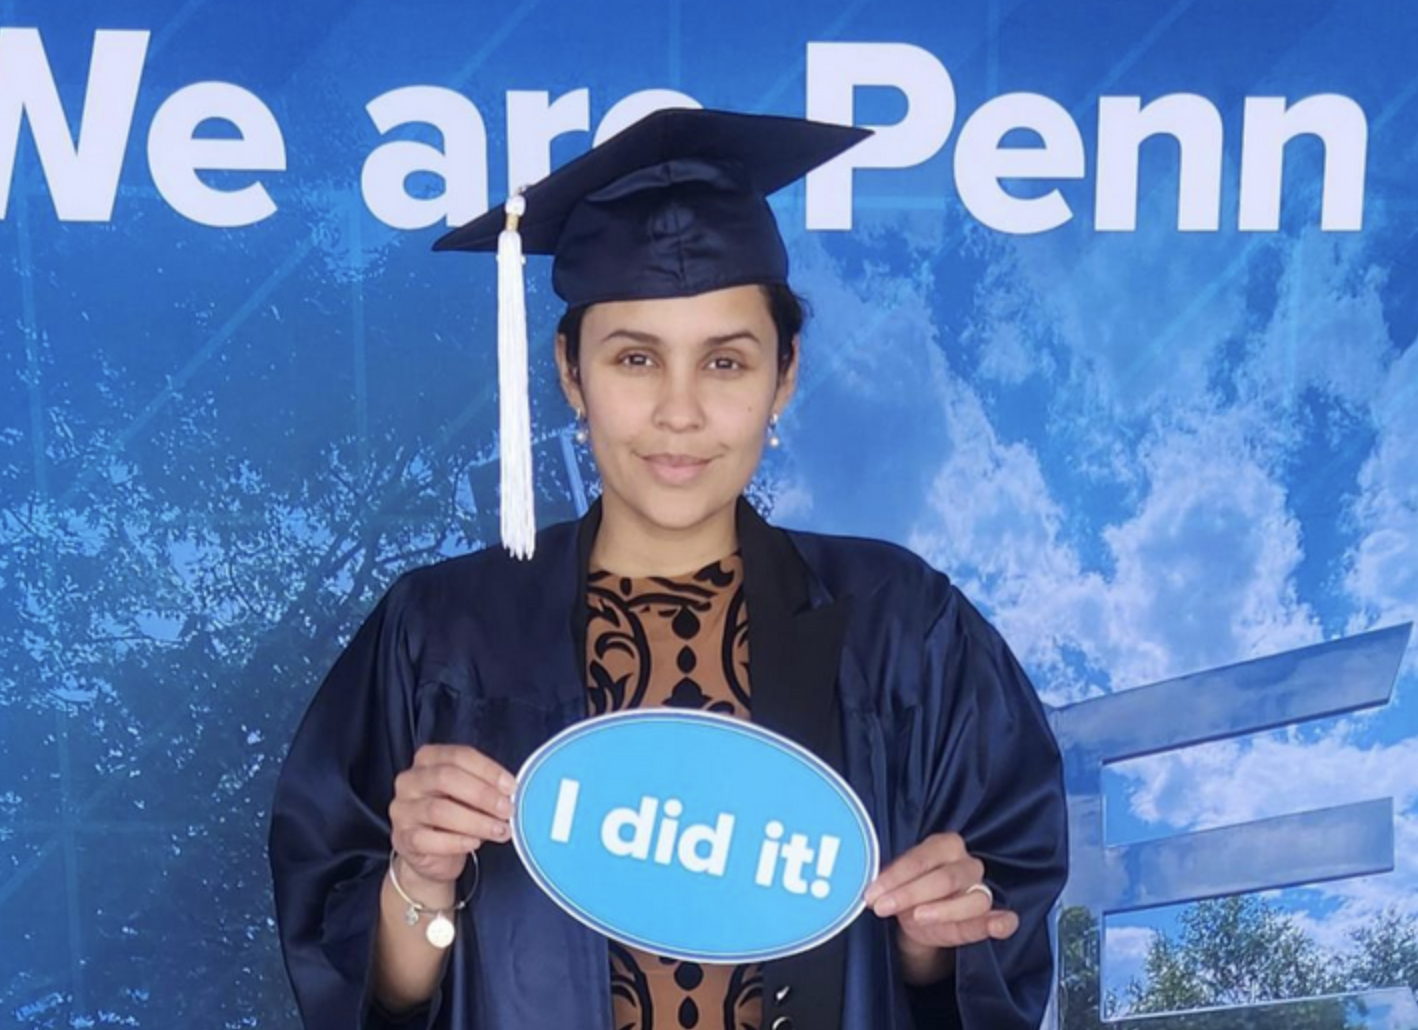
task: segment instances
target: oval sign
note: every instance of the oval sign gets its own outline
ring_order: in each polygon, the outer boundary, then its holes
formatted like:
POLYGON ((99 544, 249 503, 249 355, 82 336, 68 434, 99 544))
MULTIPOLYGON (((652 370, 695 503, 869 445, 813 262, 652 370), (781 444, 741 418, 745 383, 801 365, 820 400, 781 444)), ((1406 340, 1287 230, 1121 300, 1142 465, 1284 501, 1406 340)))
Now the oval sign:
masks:
POLYGON ((545 892, 572 916, 607 936, 661 956, 687 961, 730 963, 767 960, 807 950, 839 932, 861 912, 863 890, 877 874, 880 847, 860 799, 833 769, 802 747, 764 728, 724 716, 666 708, 612 714, 578 723, 547 742, 527 760, 519 774, 513 819, 513 842, 528 871, 545 892))

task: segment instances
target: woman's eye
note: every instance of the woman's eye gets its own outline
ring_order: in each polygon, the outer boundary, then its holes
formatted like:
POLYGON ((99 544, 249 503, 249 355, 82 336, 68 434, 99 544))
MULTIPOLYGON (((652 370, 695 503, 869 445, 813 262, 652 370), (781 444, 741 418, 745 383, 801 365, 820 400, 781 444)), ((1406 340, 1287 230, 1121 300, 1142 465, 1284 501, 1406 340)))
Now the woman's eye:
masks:
POLYGON ((639 352, 630 352, 620 356, 618 363, 625 366, 639 368, 647 367, 650 363, 650 359, 649 355, 639 352))
POLYGON ((716 371, 736 371, 743 367, 740 361, 736 358, 724 356, 713 358, 710 366, 716 371))

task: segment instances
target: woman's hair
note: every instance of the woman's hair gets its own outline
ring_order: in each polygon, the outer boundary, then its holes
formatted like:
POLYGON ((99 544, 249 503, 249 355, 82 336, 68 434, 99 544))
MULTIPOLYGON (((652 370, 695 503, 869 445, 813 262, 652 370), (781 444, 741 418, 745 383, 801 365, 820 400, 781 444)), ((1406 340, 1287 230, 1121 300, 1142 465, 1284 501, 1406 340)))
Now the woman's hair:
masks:
MULTIPOLYGON (((794 357, 794 342, 800 333, 809 313, 807 302, 792 291, 788 284, 770 283, 761 286, 777 336, 777 363, 780 377, 786 373, 794 357)), ((567 308, 559 323, 556 331, 566 339, 566 356, 573 375, 579 379, 579 354, 582 322, 590 304, 567 308)))

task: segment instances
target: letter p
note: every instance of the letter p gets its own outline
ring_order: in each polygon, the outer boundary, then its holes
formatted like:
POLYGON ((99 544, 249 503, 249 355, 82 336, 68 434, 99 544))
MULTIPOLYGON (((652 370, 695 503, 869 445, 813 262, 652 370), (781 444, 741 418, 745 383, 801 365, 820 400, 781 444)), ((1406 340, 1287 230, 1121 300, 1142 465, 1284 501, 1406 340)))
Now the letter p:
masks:
POLYGON ((815 43, 807 44, 807 117, 820 121, 853 126, 855 90, 859 87, 890 87, 899 90, 907 100, 907 115, 892 126, 870 126, 877 134, 807 175, 807 229, 849 230, 852 226, 852 175, 856 168, 908 168, 925 162, 942 148, 953 126, 956 104, 953 83, 947 70, 934 55, 919 47, 900 43, 815 43))

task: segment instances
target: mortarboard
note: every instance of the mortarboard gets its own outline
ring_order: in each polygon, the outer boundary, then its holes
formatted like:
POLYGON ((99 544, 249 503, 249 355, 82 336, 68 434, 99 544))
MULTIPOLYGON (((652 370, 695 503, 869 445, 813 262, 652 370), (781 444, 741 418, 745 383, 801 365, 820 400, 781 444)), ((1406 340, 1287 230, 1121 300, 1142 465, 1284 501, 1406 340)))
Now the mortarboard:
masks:
POLYGON ((787 253, 766 198, 870 135, 869 130, 798 119, 707 110, 675 109, 653 113, 435 243, 434 250, 496 251, 499 269, 499 371, 502 540, 517 557, 531 557, 534 538, 523 253, 553 255, 553 290, 572 308, 607 301, 691 296, 736 285, 787 282, 787 253))

